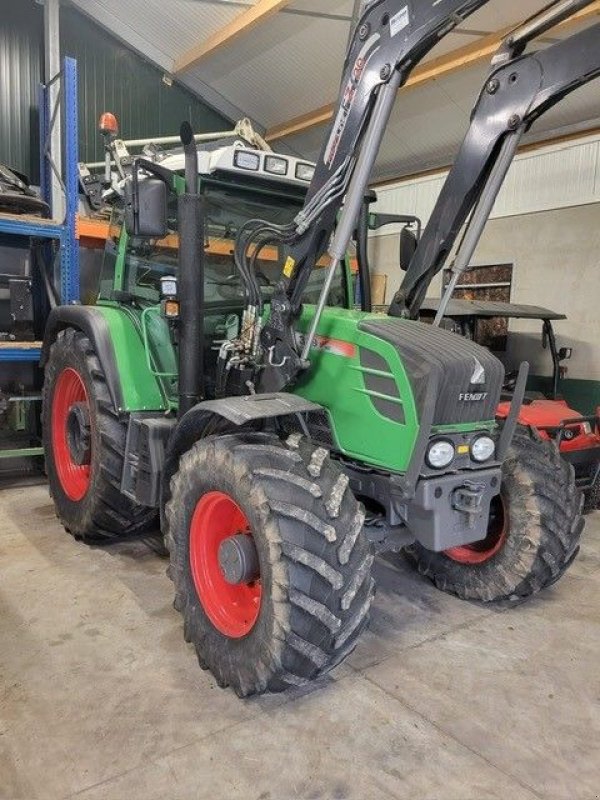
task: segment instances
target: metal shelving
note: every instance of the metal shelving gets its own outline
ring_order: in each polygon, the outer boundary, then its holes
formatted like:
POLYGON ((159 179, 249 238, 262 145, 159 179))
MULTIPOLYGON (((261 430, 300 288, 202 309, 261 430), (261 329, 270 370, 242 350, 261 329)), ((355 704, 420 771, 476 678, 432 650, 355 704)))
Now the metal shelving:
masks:
MULTIPOLYGON (((14 215, 0 214, 0 234, 17 237, 24 240, 54 241, 58 243, 60 271, 60 301, 64 304, 78 302, 80 293, 79 268, 79 249, 77 225, 78 211, 78 134, 77 97, 77 65, 74 59, 65 57, 62 71, 47 85, 40 88, 40 158, 41 192, 43 199, 51 206, 51 180, 52 172, 58 178, 64 193, 66 210, 63 220, 45 219, 28 215, 14 215), (64 165, 62 175, 58 172, 50 145, 50 136, 59 114, 61 115, 61 128, 64 132, 64 143, 63 147, 64 165), (49 101, 49 87, 57 82, 61 83, 56 102, 52 108, 49 101)), ((0 348, 0 362, 36 362, 40 360, 41 347, 31 347, 31 343, 9 342, 6 347, 0 348)))
MULTIPOLYGON (((53 176, 60 185, 64 198, 64 217, 60 219, 45 219, 28 215, 0 214, 0 235, 14 238, 16 245, 25 247, 43 243, 47 271, 52 276, 56 257, 59 265, 59 299, 62 304, 77 303, 80 298, 78 221, 78 117, 77 64, 73 58, 64 58, 62 71, 45 86, 40 87, 39 100, 40 135, 40 176, 41 194, 53 213, 51 184, 53 176), (62 159, 55 159, 51 147, 52 133, 58 119, 63 133, 62 159), (59 84, 55 102, 50 103, 50 87, 59 84), (55 161, 62 161, 60 170, 55 161)), ((0 364, 38 364, 41 356, 41 342, 23 341, 1 341, 0 346, 0 364)), ((31 446, 38 437, 32 436, 28 446, 0 448, 0 460, 38 457, 44 455, 41 446, 31 446)), ((39 401, 39 396, 12 398, 10 402, 25 404, 39 401)))

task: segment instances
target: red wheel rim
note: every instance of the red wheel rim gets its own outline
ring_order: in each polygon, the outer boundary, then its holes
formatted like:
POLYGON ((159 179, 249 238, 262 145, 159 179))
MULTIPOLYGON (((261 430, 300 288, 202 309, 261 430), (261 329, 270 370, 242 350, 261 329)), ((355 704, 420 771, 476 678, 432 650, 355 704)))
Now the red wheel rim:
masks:
POLYGON ((492 502, 490 523, 486 538, 479 542, 446 550, 445 555, 453 561, 467 565, 482 565, 489 561, 501 551, 508 537, 508 518, 506 513, 504 500, 499 494, 492 502))
POLYGON ((260 579, 246 584, 233 585, 227 582, 222 572, 219 561, 219 548, 222 541, 232 536, 243 533, 251 535, 249 523, 245 515, 232 498, 223 492, 214 491, 203 496, 197 504, 191 521, 189 542, 190 554, 190 568, 197 595, 209 619, 219 632, 230 638, 242 638, 250 633, 259 617, 262 591, 260 579))
POLYGON ((90 464, 79 465, 73 460, 67 439, 67 423, 70 409, 77 403, 84 403, 90 406, 85 386, 79 374, 73 368, 66 368, 59 375, 54 388, 52 404, 51 423, 53 455, 54 463, 61 487, 66 496, 73 502, 79 502, 88 491, 90 483, 90 464))

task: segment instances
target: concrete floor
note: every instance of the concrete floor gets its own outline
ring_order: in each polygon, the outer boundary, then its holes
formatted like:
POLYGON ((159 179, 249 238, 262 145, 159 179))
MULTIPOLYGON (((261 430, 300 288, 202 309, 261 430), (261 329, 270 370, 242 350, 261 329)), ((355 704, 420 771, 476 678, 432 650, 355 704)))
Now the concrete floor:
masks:
POLYGON ((433 800, 592 800, 600 795, 600 512, 589 520, 580 558, 561 584, 522 606, 493 608, 463 603, 438 592, 398 559, 377 562, 378 589, 371 627, 350 659, 329 678, 306 690, 245 701, 216 687, 209 674, 199 670, 191 648, 183 643, 180 616, 171 608, 172 590, 162 561, 142 541, 93 550, 74 541, 58 526, 45 486, 10 488, 0 492, 0 797, 4 800, 65 798, 143 800, 278 800, 330 798, 433 800))

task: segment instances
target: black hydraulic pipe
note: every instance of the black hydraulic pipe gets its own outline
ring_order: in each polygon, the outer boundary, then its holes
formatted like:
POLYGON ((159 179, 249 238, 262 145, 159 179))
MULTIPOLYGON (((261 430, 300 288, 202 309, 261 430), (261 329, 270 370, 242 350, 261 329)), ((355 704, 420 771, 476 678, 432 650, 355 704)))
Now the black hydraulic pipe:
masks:
POLYGON ((204 397, 204 257, 204 199, 197 193, 198 169, 197 149, 190 123, 183 123, 180 133, 185 155, 186 192, 178 198, 179 240, 179 273, 178 290, 180 309, 179 344, 179 417, 183 416, 204 397))
POLYGON ((372 295, 370 277, 370 268, 368 251, 369 229, 369 199, 365 198, 359 215, 357 229, 357 251, 358 271, 361 293, 361 310, 365 312, 372 312, 372 295))

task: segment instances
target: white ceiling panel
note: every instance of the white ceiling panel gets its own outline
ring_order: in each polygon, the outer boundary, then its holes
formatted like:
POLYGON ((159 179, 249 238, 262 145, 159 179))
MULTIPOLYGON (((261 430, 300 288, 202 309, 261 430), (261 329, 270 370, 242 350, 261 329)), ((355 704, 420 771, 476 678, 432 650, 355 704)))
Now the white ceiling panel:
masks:
MULTIPOLYGON (((337 96, 355 0, 294 0, 289 6, 206 59, 178 78, 228 116, 247 114, 262 128, 269 128, 332 103, 337 96)), ((380 153, 375 179, 392 178, 449 165, 458 149, 469 123, 469 115, 489 67, 486 62, 405 92, 399 97, 380 153)), ((177 58, 252 6, 255 0, 132 0, 70 0, 73 4, 168 72, 177 58)), ((480 37, 517 24, 546 5, 548 0, 495 0, 469 18, 460 28, 442 40, 428 58, 432 59, 477 42, 480 37)), ((596 124, 600 113, 597 83, 576 92, 537 123, 528 140, 550 138, 554 133, 584 129, 596 124)), ((277 142, 276 146, 314 159, 319 153, 325 130, 323 125, 277 142)))
POLYGON ((245 105, 252 110, 252 115, 268 127, 297 115, 312 111, 316 107, 328 103, 337 95, 346 48, 349 24, 334 19, 288 14, 278 14, 257 28, 250 36, 241 38, 234 47, 224 49, 201 65, 202 78, 237 105, 245 105))
POLYGON ((144 38, 153 49, 163 53, 170 69, 176 55, 200 43, 240 14, 244 9, 234 4, 220 4, 207 3, 195 0, 148 0, 72 0, 72 4, 93 18, 100 17, 104 21, 111 17, 113 21, 112 27, 117 36, 127 42, 131 32, 136 33, 136 39, 144 38))

